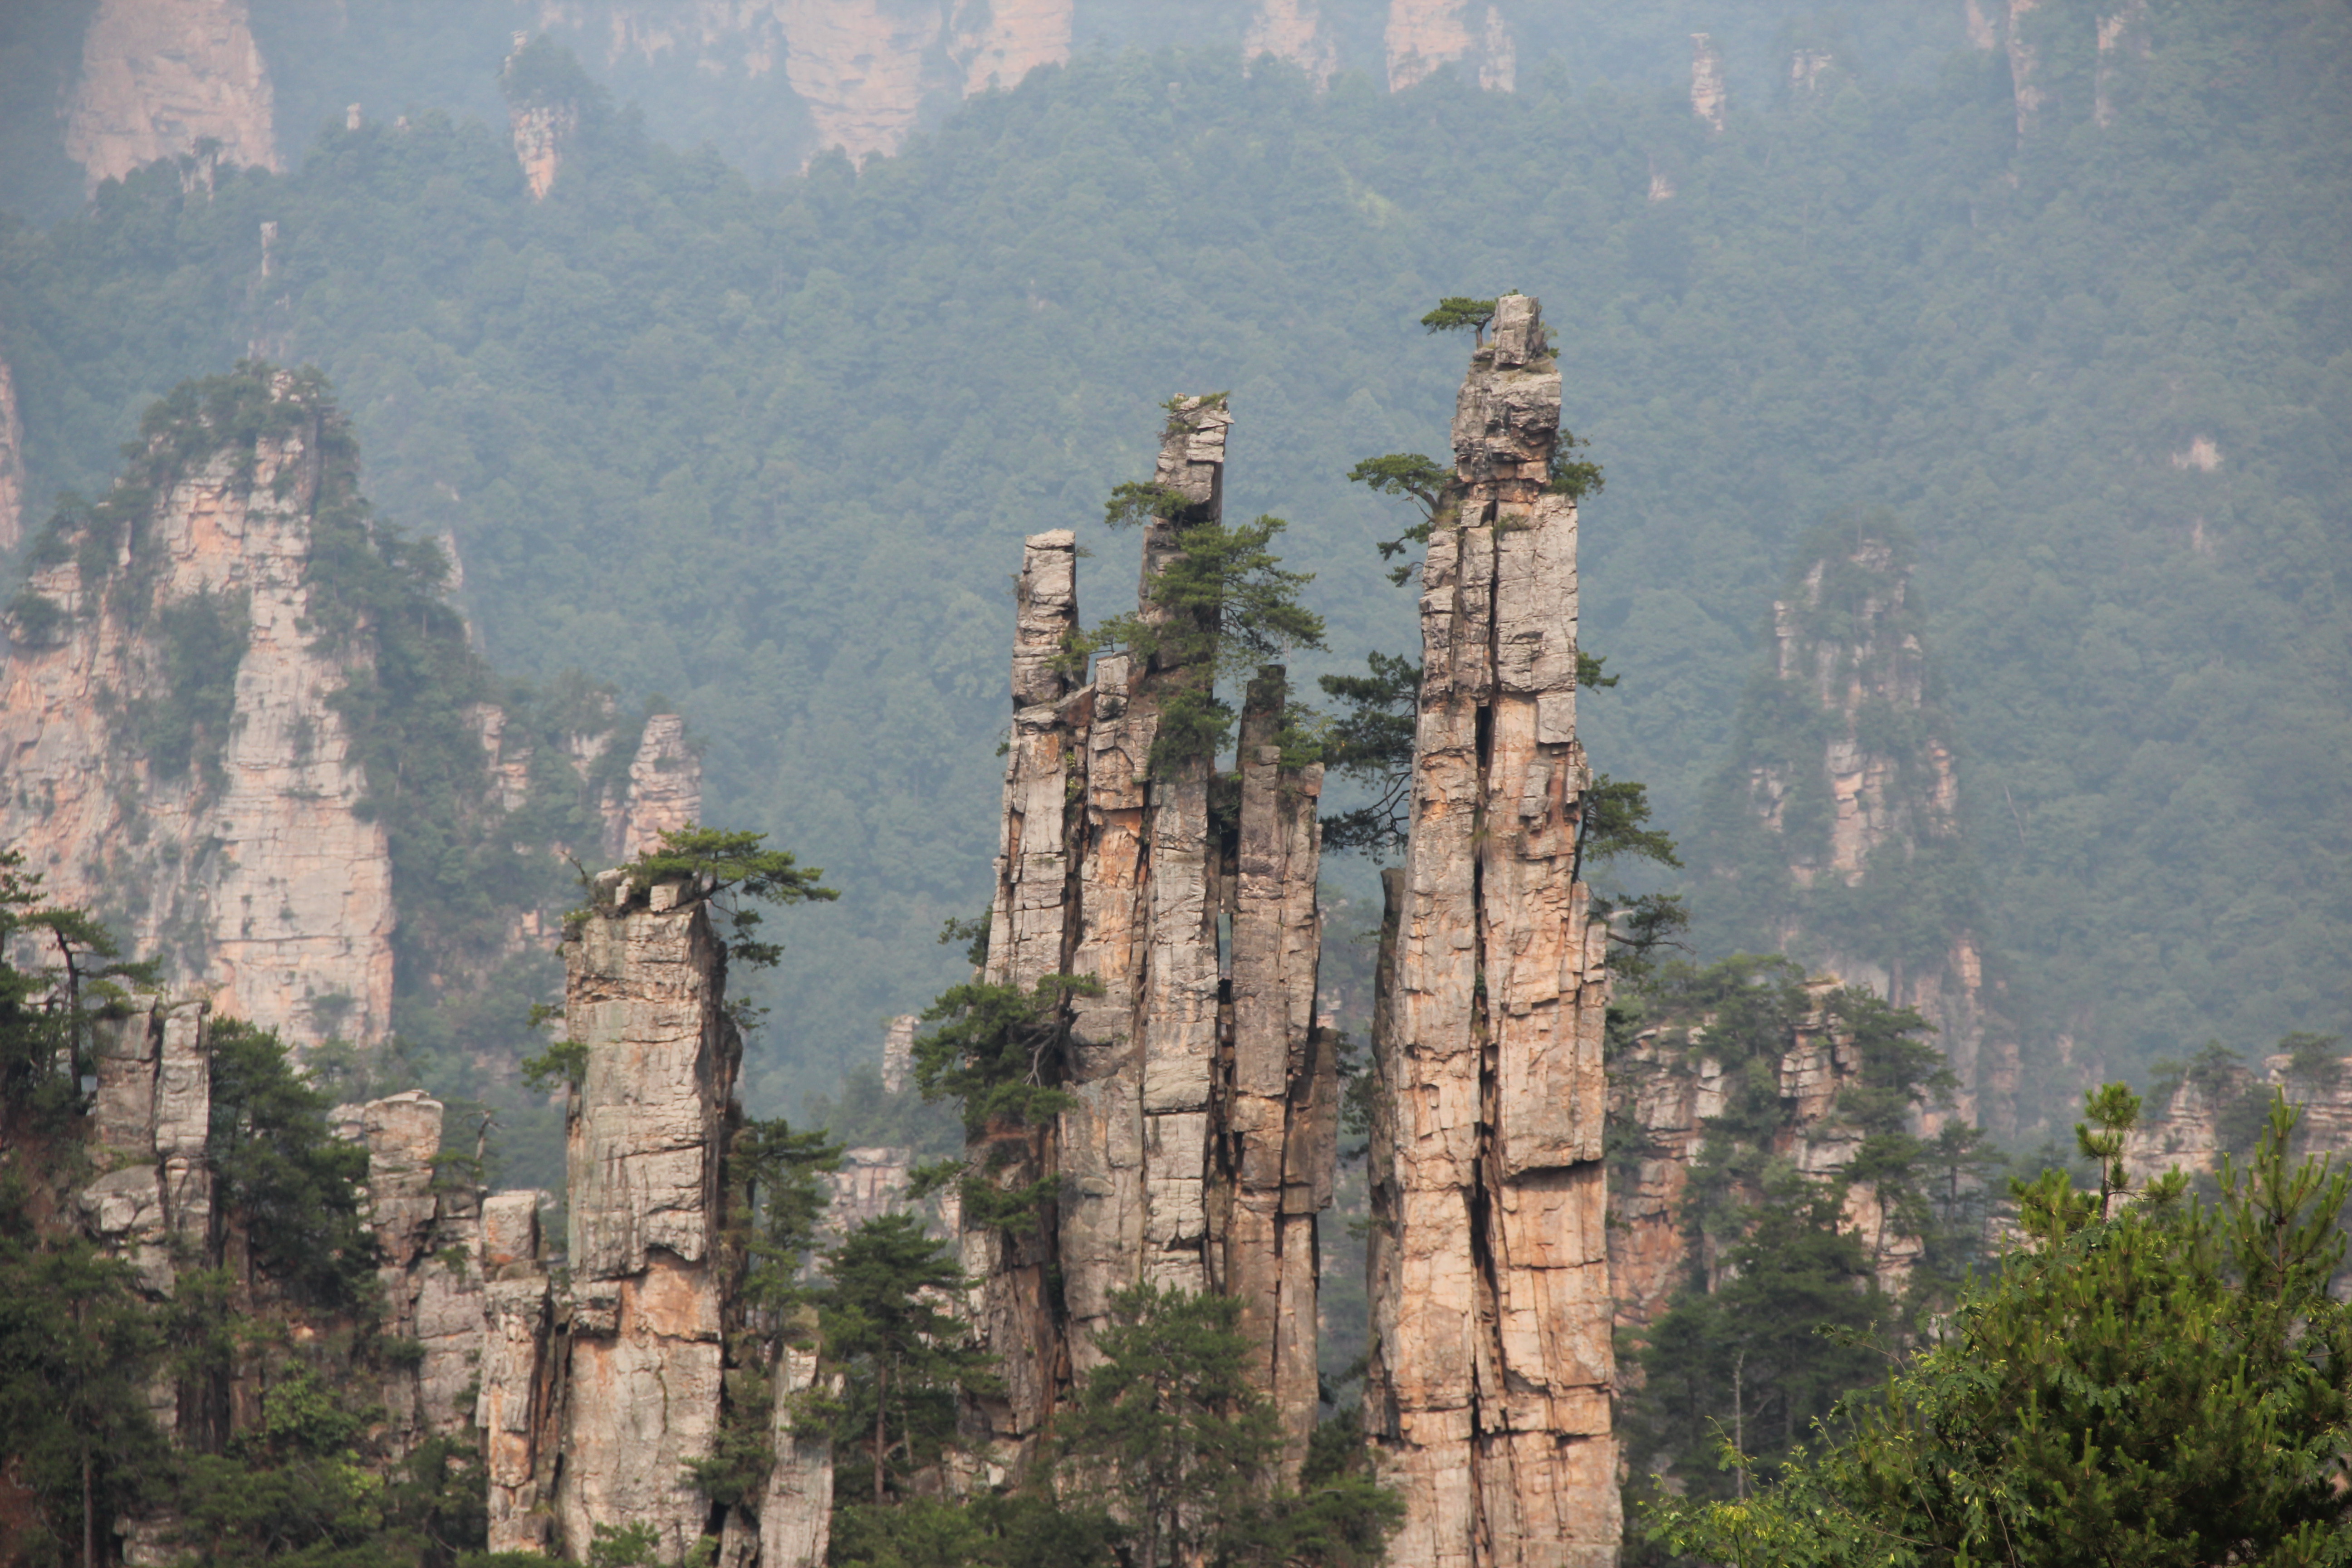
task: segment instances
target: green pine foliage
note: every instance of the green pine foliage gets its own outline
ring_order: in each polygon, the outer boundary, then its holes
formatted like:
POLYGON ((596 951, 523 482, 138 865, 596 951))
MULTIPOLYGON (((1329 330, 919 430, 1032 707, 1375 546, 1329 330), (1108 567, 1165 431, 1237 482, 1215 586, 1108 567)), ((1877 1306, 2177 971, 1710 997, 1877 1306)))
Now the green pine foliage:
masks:
MULTIPOLYGON (((2227 1171, 2218 1204, 2192 1198, 2176 1174, 2116 1206, 2111 1175, 2099 1193, 2078 1193, 2060 1172, 2019 1193, 2022 1245, 1966 1295, 1930 1342, 1820 1427, 1820 1451, 1748 1500, 1662 1509, 1653 1533, 1678 1552, 1741 1567, 1993 1563, 2053 1568, 2127 1562, 2164 1568, 2223 1562, 2297 1564, 2341 1563, 2352 1534, 2352 1510, 2341 1486, 2342 1457, 2352 1426, 2352 1317, 2328 1289, 2343 1256, 2347 1177, 2326 1163, 2294 1163, 2287 1153, 2296 1114, 2278 1100, 2251 1163, 2227 1171)), ((2084 1152, 2102 1152, 2130 1125, 2138 1103, 2118 1084, 2089 1097, 2097 1133, 2080 1130, 2084 1152)))
MULTIPOLYGON (((1953 1083, 1919 1016, 1857 987, 1822 992, 1789 959, 1738 957, 1705 967, 1664 964, 1612 1012, 1610 1026, 1611 1074, 1629 1082, 1647 1069, 1632 1050, 1636 1033, 1652 1032, 1652 1057, 1671 1070, 1695 1071, 1701 1055, 1721 1066, 1722 1110, 1707 1121, 1678 1214, 1692 1271, 1663 1316, 1621 1348, 1642 1377, 1620 1412, 1635 1504, 1655 1498, 1664 1487, 1689 1499, 1740 1498, 1802 1456, 1840 1401, 1879 1378, 1885 1347, 1903 1343, 1948 1304, 1981 1256, 1991 1166, 1974 1130, 1952 1124, 1927 1139, 1912 1131, 1917 1111, 1947 1096, 1953 1083), (1847 1141, 1850 1152, 1834 1171, 1808 1174, 1790 1155, 1797 1108, 1780 1093, 1780 1065, 1810 1028, 1831 1029, 1851 1074, 1813 1139, 1847 1141), (1881 1290, 1864 1237, 1843 1211, 1850 1184, 1871 1183, 1885 1226, 1924 1244, 1901 1296, 1881 1290)), ((1612 1123, 1609 1157, 1624 1177, 1643 1152, 1638 1126, 1612 1123)))
POLYGON ((881 1506, 911 1494, 917 1475, 935 1468, 956 1436, 958 1397, 967 1385, 984 1381, 985 1356, 971 1345, 968 1325, 950 1308, 967 1286, 950 1245, 929 1234, 921 1216, 903 1213, 877 1216, 853 1229, 829 1255, 824 1265, 828 1283, 817 1299, 828 1361, 846 1373, 830 1411, 835 1436, 836 1496, 881 1506))

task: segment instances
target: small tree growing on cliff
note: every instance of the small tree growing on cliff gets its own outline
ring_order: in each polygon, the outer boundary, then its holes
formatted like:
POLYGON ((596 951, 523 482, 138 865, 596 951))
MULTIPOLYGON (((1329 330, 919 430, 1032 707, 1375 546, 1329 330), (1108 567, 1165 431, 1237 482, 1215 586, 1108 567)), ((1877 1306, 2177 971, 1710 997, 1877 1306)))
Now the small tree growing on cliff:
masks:
POLYGON ((836 1413, 835 1432, 842 1444, 862 1450, 867 1475, 860 1479, 854 1467, 843 1467, 835 1483, 845 1496, 866 1491, 875 1505, 908 1491, 916 1473, 937 1463, 954 1436, 958 1392, 964 1383, 980 1374, 988 1358, 970 1343, 964 1323, 948 1310, 966 1283, 947 1245, 927 1235, 920 1216, 903 1213, 877 1216, 850 1232, 826 1260, 829 1286, 817 1296, 829 1356, 848 1373, 836 1413))
MULTIPOLYGON (((1215 694, 1220 679, 1244 679, 1293 648, 1323 648, 1325 623, 1299 602, 1299 594, 1314 574, 1285 570, 1271 545, 1288 524, 1278 517, 1265 514, 1244 525, 1227 525, 1172 487, 1149 481, 1117 486, 1106 506, 1106 525, 1124 529, 1160 520, 1173 525, 1180 552, 1144 584, 1144 605, 1136 613, 1112 617, 1071 639, 1067 654, 1073 663, 1116 646, 1177 673, 1164 690, 1150 765, 1156 773, 1216 755, 1229 741, 1234 716, 1231 706, 1215 694)), ((1171 429, 1202 407, 1223 405, 1223 394, 1207 399, 1171 401, 1171 429)))
POLYGON ((691 882, 697 898, 709 901, 729 922, 729 960, 757 967, 772 967, 782 960, 782 945, 756 941, 753 934, 763 918, 745 899, 780 905, 838 900, 839 890, 821 885, 822 868, 801 868, 791 851, 763 848, 767 834, 691 826, 660 832, 660 844, 620 868, 631 881, 645 886, 683 877, 691 882))

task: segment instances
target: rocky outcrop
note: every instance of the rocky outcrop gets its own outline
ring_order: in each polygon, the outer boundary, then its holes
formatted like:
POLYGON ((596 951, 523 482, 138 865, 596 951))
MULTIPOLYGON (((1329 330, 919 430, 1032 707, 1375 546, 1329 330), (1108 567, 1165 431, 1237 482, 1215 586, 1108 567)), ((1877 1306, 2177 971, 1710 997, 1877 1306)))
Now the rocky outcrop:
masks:
MULTIPOLYGON (((975 1423, 1002 1468, 1019 1465, 1070 1379, 1086 1372, 1115 1292, 1136 1283, 1239 1296, 1255 1376, 1280 1412, 1295 1468, 1315 1418, 1315 1211, 1329 1201, 1337 1058, 1313 1016, 1318 923, 1315 905, 1321 767, 1286 765, 1277 742, 1286 699, 1281 670, 1269 668, 1252 684, 1241 719, 1241 777, 1229 802, 1206 757, 1154 757, 1167 705, 1209 681, 1168 651, 1184 639, 1164 636, 1154 653, 1104 656, 1085 685, 1069 667, 1066 642, 1076 626, 1075 536, 1057 531, 1029 539, 1021 573, 1012 680, 1014 713, 986 979, 1026 991, 1064 973, 1093 984, 1058 1003, 1059 1082, 1076 1102, 1050 1127, 992 1129, 974 1162, 1007 1187, 1057 1177, 1051 1225, 1030 1236, 965 1219, 965 1268, 979 1280, 974 1320, 1003 1368, 1004 1396, 978 1404, 975 1423)), ((1150 587, 1182 551, 1183 529, 1220 515, 1227 415, 1221 398, 1174 403, 1153 479, 1181 515, 1145 525, 1140 617, 1171 629, 1150 587)))
POLYGON ((65 150, 83 168, 90 189, 158 159, 182 156, 205 139, 216 143, 221 161, 277 169, 272 85, 250 29, 247 0, 100 0, 84 36, 81 72, 66 116, 65 150))
POLYGON ((967 94, 1015 86, 1034 68, 1069 58, 1076 0, 588 0, 587 4, 541 6, 541 20, 582 51, 610 65, 670 63, 707 79, 756 81, 780 71, 808 118, 813 153, 838 146, 854 159, 897 151, 929 109, 967 94))
MULTIPOLYGON (((224 1013, 274 1030, 301 1049, 334 1037, 370 1046, 389 1034, 394 996, 442 995, 549 933, 567 893, 518 881, 496 889, 505 929, 492 936, 428 925, 397 968, 394 850, 341 701, 354 683, 369 684, 381 649, 350 583, 332 572, 352 551, 321 547, 322 531, 364 515, 349 434, 315 380, 250 366, 235 375, 184 387, 150 415, 142 456, 101 504, 66 508, 28 552, 29 576, 9 607, 0 682, 0 754, 7 763, 0 840, 21 847, 50 899, 96 911, 130 952, 161 958, 173 983, 203 989, 224 1013)), ((595 696, 551 757, 546 736, 491 702, 472 703, 459 719, 395 710, 400 723, 462 722, 481 747, 481 797, 438 828, 503 848, 514 837, 506 821, 551 792, 579 796, 593 816, 580 843, 541 845, 548 858, 624 859, 699 816, 700 767, 677 715, 649 715, 632 751, 606 756, 626 732, 609 697, 595 696)))
POLYGON ((313 527, 329 472, 327 410, 281 374, 267 392, 270 428, 246 444, 193 417, 152 433, 141 473, 36 552, 27 590, 14 605, 5 676, 0 678, 0 754, 9 759, 0 839, 21 846, 57 901, 96 909, 131 952, 161 956, 177 980, 205 985, 223 1010, 307 1044, 335 1035, 373 1041, 388 1030, 394 978, 391 867, 384 828, 360 808, 366 784, 335 702, 358 650, 315 629, 327 616, 310 572, 313 527))
POLYGON ((2009 0, 2006 47, 2011 76, 2016 132, 2021 147, 2038 127, 2050 96, 2041 78, 2040 41, 2028 18, 2041 8, 2041 0, 2009 0))
POLYGON ((719 1560, 740 1568, 813 1568, 824 1560, 832 1486, 829 1447, 820 1432, 795 1427, 796 1400, 818 1377, 816 1353, 805 1335, 785 1334, 772 1363, 732 1368, 730 1353, 764 1355, 765 1332, 750 1332, 738 1292, 744 1260, 727 1233, 726 1147, 741 1113, 732 1099, 741 1042, 725 1006, 725 958, 698 888, 680 879, 639 888, 616 870, 597 879, 591 909, 566 944, 566 1025, 585 1058, 568 1110, 566 1271, 559 1284, 535 1259, 536 1194, 502 1194, 484 1204, 479 1248, 484 1321, 476 1420, 484 1432, 491 1550, 585 1553, 598 1526, 649 1525, 666 1560, 685 1556, 716 1524, 719 1560), (697 1489, 688 1467, 708 1457, 735 1411, 730 1370, 756 1373, 774 1394, 774 1468, 757 1495, 720 1509, 697 1489))
POLYGON ((2217 1173, 2225 1156, 2242 1169, 2257 1144, 2274 1094, 2301 1110, 2292 1151, 2297 1155, 2340 1157, 2352 1151, 2352 1058, 2336 1055, 2340 1041, 2302 1036, 2303 1050, 2270 1053, 2254 1068, 2229 1052, 2211 1047, 2171 1082, 2152 1089, 2139 1123, 2127 1136, 2125 1152, 2126 1175, 2135 1188, 2170 1170, 2208 1176, 2217 1173))
MULTIPOLYGON (((153 1001, 119 1018, 100 1020, 92 1028, 97 1082, 90 1131, 97 1174, 79 1194, 87 1227, 134 1268, 145 1290, 159 1298, 170 1298, 184 1268, 204 1268, 218 1250, 213 1175, 206 1151, 210 1129, 209 1007, 203 1000, 153 1001)), ((176 1403, 165 1397, 156 1409, 166 1432, 176 1424, 176 1403)))
POLYGON ((1443 67, 1457 63, 1473 71, 1481 89, 1509 91, 1516 86, 1516 44, 1497 5, 1475 0, 1390 0, 1384 39, 1390 88, 1400 91, 1415 85, 1443 67))
POLYGON ((703 906, 677 881, 640 889, 607 873, 593 912, 565 946, 567 1027, 586 1050, 586 1069, 569 1117, 568 1331, 560 1349, 563 1394, 554 1506, 560 1541, 583 1554, 595 1523, 644 1522, 657 1531, 664 1557, 681 1557, 702 1535, 710 1506, 688 1479, 683 1467, 708 1455, 720 1422, 725 1363, 721 1332, 727 1275, 719 1247, 721 1160, 741 1045, 723 1007, 724 962, 703 906))
POLYGON ((1326 85, 1338 68, 1338 49, 1327 29, 1317 0, 1259 0, 1252 10, 1243 43, 1244 58, 1253 60, 1268 54, 1297 66, 1319 87, 1326 85))
POLYGON ((951 54, 962 67, 964 91, 971 94, 995 88, 1012 89, 1036 67, 1062 63, 1070 54, 1076 0, 960 0, 950 16, 951 54))
POLYGON ((509 110, 509 132, 516 156, 534 200, 544 198, 552 187, 562 169, 564 152, 579 130, 579 111, 575 104, 536 102, 512 105, 509 110))
POLYGON ((902 1092, 911 1081, 913 1071, 913 1047, 916 1031, 920 1020, 916 1015, 902 1015, 892 1018, 886 1036, 880 1072, 884 1092, 894 1095, 902 1092))
POLYGON ((1547 488, 1559 427, 1560 378, 1535 300, 1512 294, 1499 300, 1492 340, 1475 351, 1453 426, 1456 472, 1437 510, 1422 574, 1424 671, 1416 727, 1412 835, 1404 874, 1389 879, 1374 1061, 1370 1272, 1374 1343, 1364 1411, 1383 1478, 1402 1490, 1408 1512, 1392 1560, 1418 1565, 1613 1563, 1619 1531, 1603 1169, 1605 925, 1591 920, 1577 858, 1589 773, 1576 732, 1577 513, 1573 500, 1547 488))
POLYGON ((1690 35, 1692 46, 1689 99, 1693 113, 1715 133, 1723 132, 1727 106, 1727 88, 1721 48, 1707 33, 1700 32, 1690 35))
MULTIPOLYGON (((1608 1243, 1611 1292, 1617 1328, 1639 1336, 1663 1315, 1675 1292, 1692 1282, 1712 1290, 1725 1279, 1722 1253, 1736 1238, 1693 1226, 1684 1206, 1691 1173, 1711 1132, 1708 1123, 1727 1110, 1727 1072, 1740 1070, 1710 1044, 1711 1017, 1664 1018, 1643 1029, 1610 1065, 1609 1116, 1622 1152, 1612 1165, 1608 1243)), ((1860 1146, 1863 1134, 1838 1116, 1838 1097, 1861 1073, 1862 1064, 1851 1037, 1839 1033, 1826 1004, 1837 982, 1819 979, 1805 987, 1810 1003, 1779 1044, 1772 1074, 1782 1112, 1757 1152, 1789 1163, 1815 1181, 1837 1181, 1860 1146)), ((1859 1238, 1880 1287, 1898 1295, 1923 1250, 1922 1239, 1892 1218, 1873 1184, 1844 1184, 1843 1228, 1859 1238)))
MULTIPOLYGON (((487 1344, 484 1195, 461 1169, 443 1166, 444 1104, 419 1090, 411 1090, 336 1110, 344 1133, 368 1149, 367 1217, 381 1252, 385 1334, 415 1346, 415 1361, 393 1368, 384 1389, 384 1409, 403 1449, 431 1436, 466 1435, 478 1419, 477 1402, 469 1397, 487 1344)), ((520 1200, 535 1213, 540 1194, 500 1194, 506 1214, 520 1200)))
POLYGON ((2014 1130, 2020 1049, 1987 973, 1971 862, 1962 830, 1953 726, 1939 702, 1912 594, 1907 546, 1880 531, 1843 529, 1818 539, 1787 595, 1773 605, 1774 662, 1769 681, 1744 699, 1731 765, 1720 782, 1707 855, 1719 889, 1716 908, 1738 914, 1720 934, 1736 949, 1785 952, 1814 969, 1870 988, 1896 1005, 1916 1008, 1930 1022, 1960 1087, 1952 1113, 2004 1135, 2014 1130))

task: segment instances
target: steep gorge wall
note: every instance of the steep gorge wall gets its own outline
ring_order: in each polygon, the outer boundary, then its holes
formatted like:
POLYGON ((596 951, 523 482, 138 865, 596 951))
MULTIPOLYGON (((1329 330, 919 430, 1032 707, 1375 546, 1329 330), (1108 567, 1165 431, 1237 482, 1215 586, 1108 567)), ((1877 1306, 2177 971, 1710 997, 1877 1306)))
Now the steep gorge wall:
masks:
POLYGON ((1534 299, 1500 300, 1491 341, 1475 351, 1453 426, 1455 475, 1441 500, 1422 568, 1423 666, 1414 745, 1412 817, 1406 868, 1387 878, 1370 1163, 1373 1221, 1368 1250, 1374 1347, 1365 1396, 1365 1427, 1408 1509, 1392 1560, 1416 1565, 1613 1564, 1619 1534, 1603 1150, 1606 934, 1576 873, 1589 771, 1576 732, 1577 508, 1547 486, 1559 424, 1560 374, 1534 299))
POLYGON ((66 114, 65 152, 82 167, 91 188, 160 158, 180 157, 205 139, 218 143, 224 162, 278 168, 272 80, 253 36, 247 0, 100 0, 85 34, 79 79, 66 114))
POLYGON ((279 426, 246 444, 225 437, 185 461, 172 449, 177 429, 152 433, 142 472, 78 528, 36 553, 26 594, 12 605, 5 676, 0 678, 0 744, 9 761, 0 839, 21 847, 51 897, 108 916, 129 952, 163 957, 177 978, 204 984, 225 1010, 300 1040, 378 1038, 389 1029, 394 980, 390 855, 384 829, 360 808, 367 786, 333 701, 357 649, 309 629, 324 616, 309 574, 312 529, 331 472, 326 414, 282 375, 268 392, 279 426))

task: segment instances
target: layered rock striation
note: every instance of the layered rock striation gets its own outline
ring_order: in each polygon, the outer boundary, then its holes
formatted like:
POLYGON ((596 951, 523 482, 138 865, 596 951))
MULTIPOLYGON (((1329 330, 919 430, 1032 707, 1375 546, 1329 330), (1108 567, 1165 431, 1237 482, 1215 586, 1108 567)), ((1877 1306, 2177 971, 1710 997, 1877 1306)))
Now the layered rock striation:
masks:
MULTIPOLYGON (((1021 1464, 1073 1378, 1084 1374, 1117 1291, 1135 1284, 1238 1296, 1256 1379, 1280 1413, 1294 1470, 1315 1415, 1316 1212, 1328 1203, 1338 1097, 1334 1045, 1315 1025, 1318 764, 1286 764, 1279 741, 1286 696, 1281 670, 1262 669, 1242 707, 1238 778, 1160 742, 1170 705, 1205 696, 1212 675, 1170 652, 1187 639, 1157 638, 1155 651, 1103 656, 1082 685, 1067 652, 1077 624, 1075 536, 1057 531, 1029 539, 1021 574, 1012 682, 1014 713, 985 979, 1028 993, 1046 985, 1058 1085, 1076 1102, 1049 1125, 988 1129, 974 1161, 1007 1189, 1051 1178, 1057 1194, 1034 1234, 992 1226, 966 1209, 963 1248, 982 1339, 1002 1361, 1004 1394, 976 1405, 973 1423, 1002 1469, 1021 1464)), ((1167 625, 1151 586, 1182 555, 1185 529, 1220 517, 1228 415, 1219 398, 1173 404, 1153 481, 1177 502, 1145 526, 1140 618, 1167 625)))
POLYGON ((1605 930, 1577 875, 1589 771, 1576 732, 1577 508, 1547 483, 1558 437, 1560 378, 1535 300, 1514 294, 1499 300, 1491 342, 1477 348, 1458 401, 1453 439, 1456 468, 1434 518, 1421 576, 1424 668, 1415 727, 1412 836, 1403 873, 1389 877, 1375 1026, 1370 1273, 1374 1344, 1365 1398, 1366 1429, 1408 1510, 1393 1560, 1421 1565, 1613 1563, 1619 1530, 1603 1168, 1605 930))

